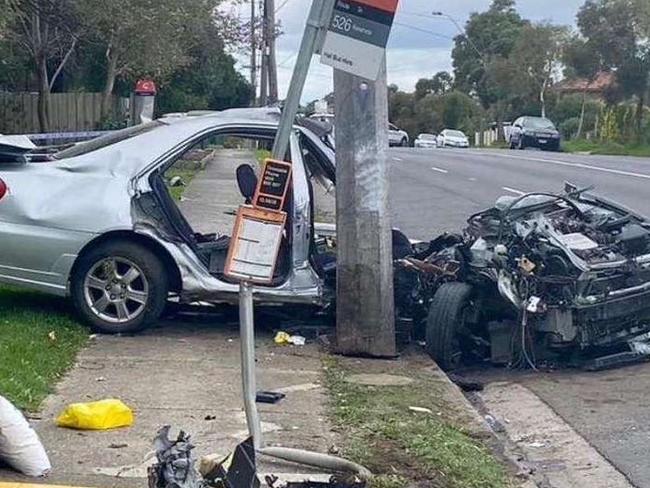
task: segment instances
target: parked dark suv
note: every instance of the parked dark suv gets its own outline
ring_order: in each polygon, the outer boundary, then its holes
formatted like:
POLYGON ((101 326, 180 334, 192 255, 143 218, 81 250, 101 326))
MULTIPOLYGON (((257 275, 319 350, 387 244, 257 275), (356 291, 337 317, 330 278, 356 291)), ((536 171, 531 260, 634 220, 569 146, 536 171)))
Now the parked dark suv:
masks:
POLYGON ((511 149, 524 149, 527 147, 536 147, 545 150, 559 151, 560 147, 560 134, 553 123, 548 119, 541 117, 524 116, 517 119, 513 124, 509 133, 508 141, 511 149))

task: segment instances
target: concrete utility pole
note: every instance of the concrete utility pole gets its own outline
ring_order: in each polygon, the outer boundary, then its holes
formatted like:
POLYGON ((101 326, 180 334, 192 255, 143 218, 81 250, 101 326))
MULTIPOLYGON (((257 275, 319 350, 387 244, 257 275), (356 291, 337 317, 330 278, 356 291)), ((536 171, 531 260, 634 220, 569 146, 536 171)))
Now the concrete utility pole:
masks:
POLYGON ((275 0, 266 0, 266 15, 265 20, 267 28, 267 41, 268 57, 267 61, 269 94, 269 104, 274 104, 278 102, 278 79, 277 70, 276 47, 276 28, 275 5, 275 0))
POLYGON ((385 59, 377 82, 371 82, 357 76, 335 69, 334 78, 336 142, 337 220, 337 351, 343 354, 391 357, 396 356, 392 255, 392 231, 388 209, 388 178, 387 161, 388 135, 388 114, 386 65, 385 59))
POLYGON ((263 107, 268 105, 268 40, 267 33, 268 35, 267 22, 267 0, 260 0, 260 7, 262 15, 262 34, 261 57, 260 89, 260 105, 263 107))
POLYGON ((257 36, 256 27, 257 20, 256 11, 256 0, 251 0, 251 37, 250 80, 253 95, 252 98, 252 106, 256 106, 257 102, 257 43, 256 34, 257 36))

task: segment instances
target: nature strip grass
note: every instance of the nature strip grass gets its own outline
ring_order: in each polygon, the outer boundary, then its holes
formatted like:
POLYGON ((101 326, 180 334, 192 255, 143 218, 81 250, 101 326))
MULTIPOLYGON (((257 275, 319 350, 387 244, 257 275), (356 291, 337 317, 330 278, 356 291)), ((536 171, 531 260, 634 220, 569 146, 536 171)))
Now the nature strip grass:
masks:
POLYGON ((444 403, 438 391, 439 387, 426 371, 401 371, 393 373, 411 377, 415 382, 407 386, 387 386, 377 387, 354 384, 345 380, 347 376, 354 373, 344 367, 335 358, 325 359, 326 383, 330 393, 331 402, 330 409, 333 422, 344 437, 343 451, 346 456, 365 465, 379 476, 373 481, 373 487, 390 488, 404 487, 414 482, 428 482, 428 486, 448 488, 501 488, 514 485, 506 469, 493 455, 488 448, 449 421, 449 414, 454 410, 444 403), (416 406, 430 409, 432 413, 413 412, 408 408, 416 406))
POLYGON ((74 362, 78 352, 86 342, 88 337, 88 330, 76 321, 72 315, 68 301, 60 298, 15 289, 10 287, 0 286, 0 393, 14 403, 19 408, 32 411, 37 410, 45 397, 52 392, 55 384, 74 362))

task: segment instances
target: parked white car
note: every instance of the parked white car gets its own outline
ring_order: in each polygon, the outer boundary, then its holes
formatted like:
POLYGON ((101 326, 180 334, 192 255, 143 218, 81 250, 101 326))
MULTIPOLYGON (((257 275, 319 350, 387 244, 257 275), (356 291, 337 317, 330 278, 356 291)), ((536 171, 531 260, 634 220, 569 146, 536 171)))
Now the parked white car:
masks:
POLYGON ((389 126, 389 146, 398 146, 407 147, 409 144, 409 137, 407 133, 391 123, 389 126))
POLYGON ((438 135, 437 140, 437 147, 442 147, 469 148, 469 139, 462 131, 449 129, 445 129, 438 135))
POLYGON ((437 136, 434 134, 423 133, 418 135, 418 136, 414 142, 414 148, 423 148, 427 149, 432 148, 437 148, 437 136))

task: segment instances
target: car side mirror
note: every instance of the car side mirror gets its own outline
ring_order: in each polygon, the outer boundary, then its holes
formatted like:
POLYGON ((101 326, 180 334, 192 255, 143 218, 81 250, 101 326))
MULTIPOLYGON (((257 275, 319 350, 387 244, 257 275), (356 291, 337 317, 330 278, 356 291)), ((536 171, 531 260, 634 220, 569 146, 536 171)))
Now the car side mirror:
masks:
POLYGON ((252 203, 258 183, 258 179, 252 166, 248 164, 242 164, 237 168, 236 173, 237 184, 242 195, 245 198, 246 204, 252 203))

